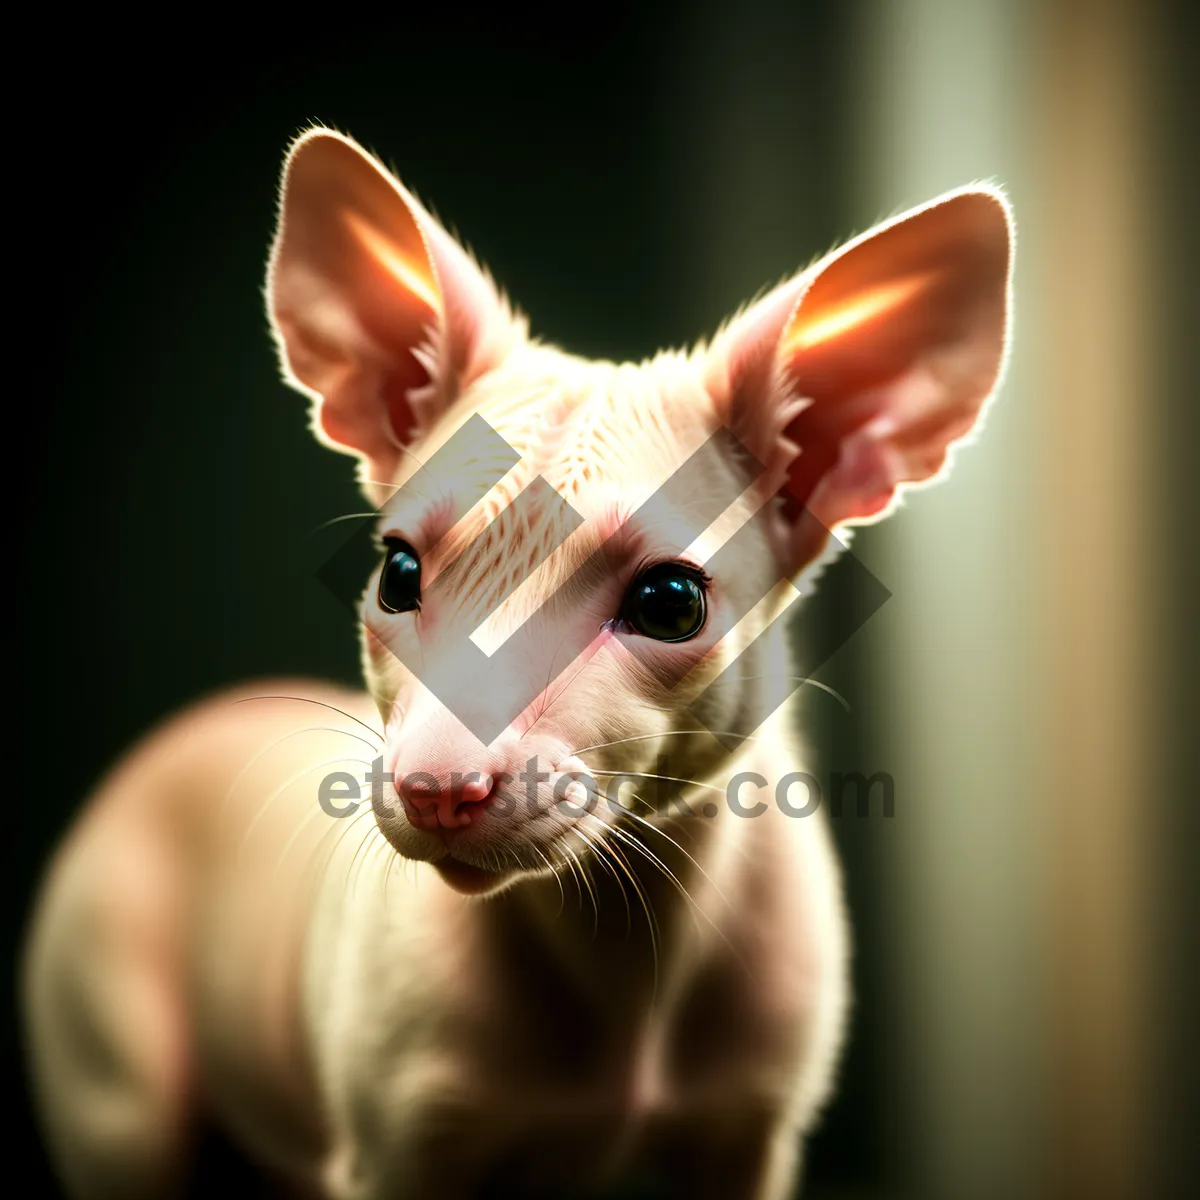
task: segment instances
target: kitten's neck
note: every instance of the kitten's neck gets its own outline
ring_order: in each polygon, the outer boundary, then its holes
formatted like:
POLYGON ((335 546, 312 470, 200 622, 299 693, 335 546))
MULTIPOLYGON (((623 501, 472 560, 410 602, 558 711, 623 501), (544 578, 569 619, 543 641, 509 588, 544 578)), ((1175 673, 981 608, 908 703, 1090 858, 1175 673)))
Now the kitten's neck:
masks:
POLYGON ((699 786, 685 788, 670 807, 671 816, 624 817, 605 840, 600 856, 594 852, 582 863, 560 868, 557 878, 548 875, 523 879, 484 905, 498 937, 513 939, 529 954, 541 954, 588 995, 605 997, 605 1005, 618 1010, 629 1004, 666 1003, 677 985, 715 942, 723 940, 733 873, 753 866, 741 844, 748 826, 726 804, 728 780, 747 767, 748 754, 738 753, 699 786))

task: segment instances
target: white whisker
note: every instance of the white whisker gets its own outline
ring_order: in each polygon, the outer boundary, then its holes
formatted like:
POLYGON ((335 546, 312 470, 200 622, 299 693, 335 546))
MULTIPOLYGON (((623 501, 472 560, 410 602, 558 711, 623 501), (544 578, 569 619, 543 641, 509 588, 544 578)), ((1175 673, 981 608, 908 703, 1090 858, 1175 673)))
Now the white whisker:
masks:
POLYGON ((655 740, 661 737, 696 735, 707 733, 714 737, 721 736, 736 737, 744 741, 759 741, 764 739, 758 737, 743 735, 734 731, 722 731, 702 729, 695 730, 671 730, 660 733, 640 735, 615 740, 575 749, 571 753, 575 755, 624 744, 655 740))
POLYGON ((655 779, 679 783, 704 789, 725 795, 726 789, 687 778, 670 776, 652 773, 625 771, 612 771, 590 770, 589 774, 599 777, 621 777, 645 779, 655 779))
POLYGON ((743 682, 750 682, 768 680, 773 680, 783 682, 796 682, 802 685, 807 685, 817 688, 838 700, 847 712, 851 712, 851 706, 844 696, 831 686, 811 677, 784 675, 768 674, 764 675, 743 677, 743 682))
POLYGON ((285 694, 264 694, 255 696, 241 698, 234 702, 239 704, 265 700, 287 700, 311 704, 326 708, 338 713, 370 732, 377 740, 382 748, 383 734, 352 714, 334 705, 308 697, 285 694))

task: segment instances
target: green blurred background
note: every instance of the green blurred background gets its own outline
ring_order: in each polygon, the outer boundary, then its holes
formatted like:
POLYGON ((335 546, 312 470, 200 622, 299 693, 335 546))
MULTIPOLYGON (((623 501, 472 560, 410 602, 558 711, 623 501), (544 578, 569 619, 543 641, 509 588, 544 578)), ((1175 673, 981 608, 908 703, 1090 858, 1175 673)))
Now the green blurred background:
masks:
MULTIPOLYGON (((18 265, 9 458, 21 477, 16 673, 23 742, 5 929, 12 962, 43 861, 97 775, 162 714, 223 683, 284 671, 355 680, 358 631, 312 574, 331 544, 315 531, 332 516, 359 510, 349 460, 320 449, 307 433, 303 400, 280 385, 260 297, 282 156, 289 139, 313 120, 338 127, 377 152, 485 261, 544 337, 587 355, 634 359, 708 334, 740 301, 880 218, 973 178, 1008 185, 1019 224, 1016 356, 980 443, 960 454, 954 478, 857 540, 857 551, 895 597, 820 675, 849 699, 851 714, 817 694, 808 702, 810 735, 823 770, 888 770, 896 779, 896 818, 837 821, 857 942, 854 1023, 840 1091, 810 1149, 807 1194, 817 1197, 1162 1197, 1194 1178, 1195 796, 1194 633, 1197 406, 1195 359, 1196 40, 1187 5, 1106 0, 824 0, 786 5, 750 1, 515 12, 393 8, 385 18, 327 12, 319 23, 184 11, 41 28, 9 49, 25 66, 11 125, 9 260, 18 265)), ((54 1195, 28 1110, 16 1034, 5 1040, 11 1174, 27 1171, 19 1195, 54 1195)), ((834 570, 809 619, 836 624, 847 600, 834 570)))

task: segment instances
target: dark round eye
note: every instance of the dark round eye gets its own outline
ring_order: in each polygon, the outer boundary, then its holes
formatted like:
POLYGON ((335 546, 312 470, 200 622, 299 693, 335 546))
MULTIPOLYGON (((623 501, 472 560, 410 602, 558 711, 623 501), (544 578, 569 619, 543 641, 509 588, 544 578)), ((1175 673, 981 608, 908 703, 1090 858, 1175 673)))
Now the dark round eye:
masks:
POLYGON ((405 542, 395 539, 386 539, 385 559, 379 583, 379 600, 381 607, 390 612, 397 613, 420 609, 421 567, 416 551, 405 542))
POLYGON ((698 572, 682 564, 667 562, 649 568, 637 578, 625 596, 622 608, 622 619, 643 635, 665 642, 677 642, 691 639, 703 628, 706 617, 706 592, 704 579, 698 572))

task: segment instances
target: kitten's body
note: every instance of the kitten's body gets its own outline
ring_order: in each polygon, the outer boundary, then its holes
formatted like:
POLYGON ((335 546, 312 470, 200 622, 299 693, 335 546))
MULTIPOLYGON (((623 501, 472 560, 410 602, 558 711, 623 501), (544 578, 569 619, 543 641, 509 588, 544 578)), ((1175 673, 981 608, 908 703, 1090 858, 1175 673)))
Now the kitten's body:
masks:
MULTIPOLYGON (((658 922, 658 947, 634 889, 593 868, 590 893, 564 871, 565 900, 550 880, 532 881, 486 901, 459 896, 429 867, 406 870, 350 832, 326 859, 328 817, 313 821, 313 778, 326 758, 355 752, 334 735, 315 733, 308 704, 218 697, 178 719, 103 789, 57 863, 36 932, 29 1009, 51 1142, 80 1195, 135 1195, 184 1158, 187 1121, 203 1113, 221 1122, 262 1161, 340 1196, 469 1196, 524 1180, 560 1197, 631 1174, 672 1180, 670 1195, 756 1196, 756 1177, 788 1179, 799 1138, 831 1082, 845 1006, 844 929, 825 818, 789 819, 773 806, 753 821, 725 813, 702 833, 674 830, 696 863, 651 841, 693 900, 684 904, 661 872, 632 865, 658 922), (238 771, 268 746, 254 773, 258 786, 219 812, 238 771), (245 843, 246 830, 278 782, 316 768, 278 796, 245 843), (323 862, 315 895, 305 890, 314 854, 323 862), (285 846, 306 819, 313 837, 285 846)), ((247 688, 245 695, 303 695, 371 720, 370 701, 298 680, 247 688)), ((776 748, 735 765, 770 778, 797 767, 781 728, 776 748)))
POLYGON ((978 412, 1000 367, 1007 282, 1007 226, 994 193, 974 190, 909 218, 771 295, 706 349, 634 367, 587 363, 535 344, 427 214, 343 139, 314 133, 295 149, 272 272, 272 307, 291 377, 316 396, 323 438, 359 453, 383 533, 421 559, 423 610, 387 607, 378 571, 362 602, 369 698, 290 681, 208 700, 152 736, 103 786, 59 856, 40 904, 25 973, 32 1053, 43 1115, 62 1173, 77 1195, 153 1196, 184 1160, 188 1120, 205 1108, 262 1160, 336 1200, 526 1194, 560 1197, 644 1184, 664 1195, 781 1198, 792 1187, 800 1143, 830 1089, 846 1011, 847 936, 825 814, 789 818, 773 800, 777 781, 803 768, 786 705, 755 729, 780 681, 792 675, 777 583, 819 559, 830 526, 880 514, 903 482, 930 478, 978 412), (709 570, 704 623, 685 638, 655 641, 617 615, 646 562, 694 559, 709 570), (688 533, 690 501, 649 518, 637 509, 722 428, 750 452, 711 456, 689 493, 698 505, 729 497, 688 533), (556 806, 550 783, 585 769, 597 791, 618 771, 642 781, 633 814, 603 803, 585 816, 556 806), (319 777, 335 769, 361 775, 379 754, 387 777, 374 802, 335 822, 316 803, 319 777), (500 473, 477 437, 445 477, 425 467, 478 413, 518 458, 500 473), (506 674, 463 678, 462 633, 524 648, 506 674), (477 801, 415 787, 416 773, 447 780, 458 770, 486 776, 477 801), (527 792, 505 776, 528 762, 547 774, 527 792), (518 514, 514 499, 540 476, 552 490, 518 514), (784 480, 808 512, 786 513, 770 501, 784 480), (842 354, 839 338, 865 323, 875 340, 842 354), (662 777, 687 781, 671 803, 649 794, 662 777), (762 779, 765 792, 730 792, 736 776, 762 779), (460 688, 451 702, 425 685, 435 676, 460 688), (767 805, 752 819, 735 813, 730 798, 767 805), (469 736, 501 712, 494 740, 469 736))

